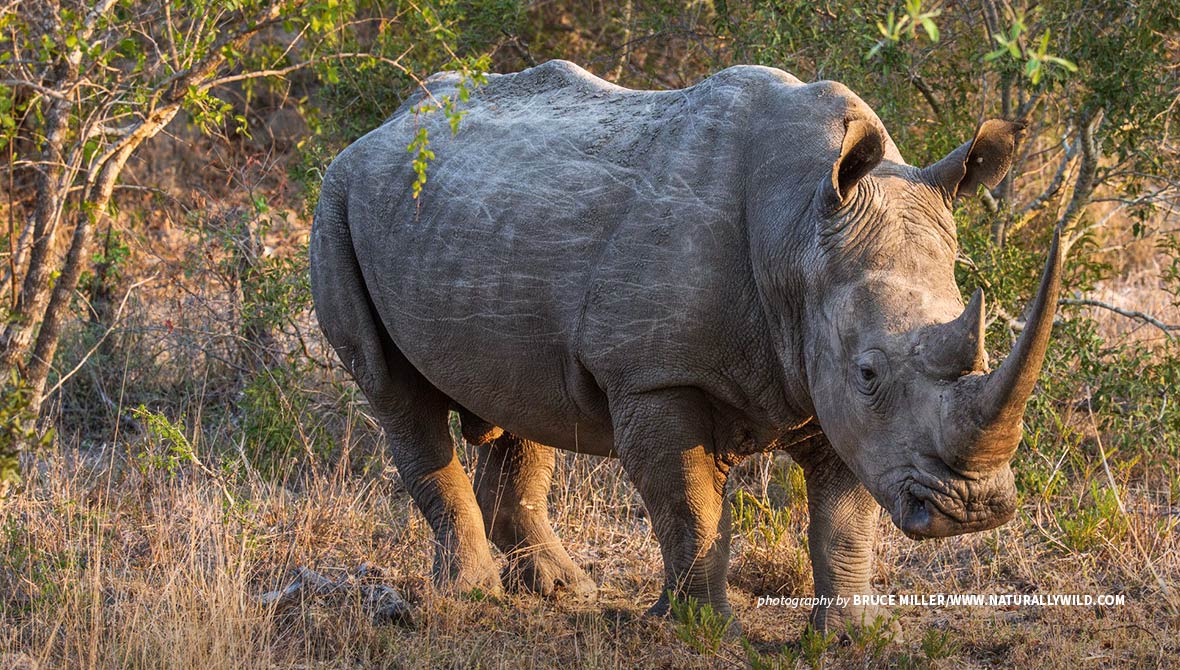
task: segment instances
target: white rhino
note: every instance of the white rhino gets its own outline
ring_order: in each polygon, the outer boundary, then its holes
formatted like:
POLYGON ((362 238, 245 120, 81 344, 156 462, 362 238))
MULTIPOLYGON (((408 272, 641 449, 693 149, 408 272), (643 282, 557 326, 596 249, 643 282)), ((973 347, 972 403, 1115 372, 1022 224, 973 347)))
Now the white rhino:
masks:
MULTIPOLYGON (((572 561, 552 529, 545 510, 556 448, 618 458, 644 500, 664 558, 665 588, 653 612, 667 611, 669 594, 691 595, 725 613, 730 524, 725 485, 730 468, 747 455, 783 448, 805 469, 810 513, 809 541, 817 596, 867 594, 879 505, 910 538, 939 537, 993 528, 1012 518, 1016 495, 1009 463, 1020 439, 1025 404, 1037 379, 1053 321, 1061 269, 1056 238, 1025 330, 1005 362, 990 374, 983 345, 984 304, 980 292, 964 307, 953 274, 958 239, 950 208, 955 197, 998 182, 1009 168, 1019 126, 1001 120, 984 122, 974 138, 928 168, 908 166, 873 111, 846 87, 829 81, 805 84, 779 69, 734 66, 684 90, 636 91, 612 85, 567 62, 553 61, 519 73, 493 77, 473 94, 453 137, 442 114, 417 114, 422 94, 340 154, 326 171, 310 244, 312 289, 321 326, 383 425, 399 474, 436 535, 435 583, 456 590, 511 587, 592 597, 596 585, 572 561), (418 199, 407 147, 421 125, 428 128, 436 157, 418 199), (466 439, 480 445, 475 487, 460 466, 448 429, 448 412, 459 411, 466 439), (503 582, 490 553, 489 538, 509 556, 503 582)), ((819 606, 811 621, 822 630, 865 616, 866 608, 819 606)), ((455 94, 458 76, 443 73, 427 81, 433 96, 455 94)))

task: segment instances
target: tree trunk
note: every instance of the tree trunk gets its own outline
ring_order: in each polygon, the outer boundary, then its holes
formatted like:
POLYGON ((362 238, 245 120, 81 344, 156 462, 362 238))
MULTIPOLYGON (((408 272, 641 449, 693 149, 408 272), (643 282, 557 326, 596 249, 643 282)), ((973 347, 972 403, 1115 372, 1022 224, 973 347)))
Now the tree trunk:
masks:
POLYGON ((113 303, 114 281, 111 274, 112 268, 111 255, 112 241, 114 237, 113 222, 108 219, 106 230, 103 236, 101 258, 93 265, 92 279, 89 285, 89 303, 90 311, 89 320, 92 326, 103 328, 111 325, 111 311, 113 303))
POLYGON ((46 117, 46 138, 41 157, 44 165, 38 171, 34 186, 36 194, 33 219, 32 244, 28 267, 19 296, 0 341, 0 372, 23 366, 22 360, 26 354, 36 326, 40 318, 53 269, 52 247, 64 204, 62 177, 66 168, 62 147, 68 127, 70 106, 68 101, 55 98, 46 117))

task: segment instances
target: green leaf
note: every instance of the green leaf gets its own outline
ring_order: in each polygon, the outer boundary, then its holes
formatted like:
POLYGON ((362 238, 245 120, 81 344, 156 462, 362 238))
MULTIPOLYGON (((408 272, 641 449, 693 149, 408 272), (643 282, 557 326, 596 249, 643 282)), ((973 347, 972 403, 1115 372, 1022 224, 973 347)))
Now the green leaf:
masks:
POLYGON ((921 20, 922 25, 932 42, 938 42, 940 35, 937 25, 928 17, 923 17, 921 20))
POLYGON ((1025 71, 1026 75, 1030 78, 1033 84, 1038 84, 1041 77, 1041 64, 1039 60, 1035 59, 1030 59, 1026 64, 1025 71))
POLYGON ((1063 68, 1070 72, 1077 72, 1078 66, 1072 62, 1066 59, 1049 55, 1044 58, 1045 61, 1050 62, 1063 68))

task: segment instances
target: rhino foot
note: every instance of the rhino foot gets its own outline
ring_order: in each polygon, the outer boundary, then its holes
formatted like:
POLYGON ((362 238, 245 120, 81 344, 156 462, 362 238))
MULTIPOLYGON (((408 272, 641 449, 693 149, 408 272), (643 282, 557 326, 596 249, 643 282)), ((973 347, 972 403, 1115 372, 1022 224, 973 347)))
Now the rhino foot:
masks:
MULTIPOLYGON (((714 612, 727 619, 724 632, 725 638, 729 640, 740 640, 744 633, 744 629, 728 602, 728 601, 716 604, 710 604, 714 612)), ((646 617, 670 619, 676 619, 676 614, 672 605, 672 590, 666 588, 661 594, 660 598, 645 613, 646 617)))
POLYGON ((834 634, 842 642, 850 641, 853 634, 867 632, 876 629, 878 634, 897 642, 903 641, 902 629, 899 622, 892 617, 888 609, 875 606, 849 606, 843 607, 816 605, 810 614, 808 626, 821 634, 834 634))
POLYGON ((501 575, 508 590, 519 592, 529 592, 557 600, 588 604, 597 601, 597 585, 584 571, 567 558, 549 555, 545 553, 533 553, 510 562, 501 575))
POLYGON ((473 597, 477 598, 488 597, 499 598, 503 596, 504 590, 500 575, 494 563, 488 562, 473 562, 454 567, 446 573, 445 578, 436 578, 436 584, 440 592, 450 596, 461 597, 473 597))

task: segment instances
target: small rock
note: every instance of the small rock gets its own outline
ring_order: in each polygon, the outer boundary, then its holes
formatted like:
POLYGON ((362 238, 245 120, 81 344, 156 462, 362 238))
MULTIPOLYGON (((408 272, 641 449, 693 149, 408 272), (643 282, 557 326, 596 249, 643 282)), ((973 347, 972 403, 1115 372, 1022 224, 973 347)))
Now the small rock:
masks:
MULTIPOLYGON (((414 626, 412 608, 393 587, 382 584, 365 584, 360 581, 371 571, 367 566, 362 566, 351 574, 345 574, 336 579, 331 579, 319 573, 304 567, 294 569, 294 581, 283 589, 267 592, 257 597, 256 601, 261 605, 283 609, 307 600, 350 591, 359 592, 366 608, 375 623, 414 626)), ((1 665, 0 670, 8 670, 1 665)))

